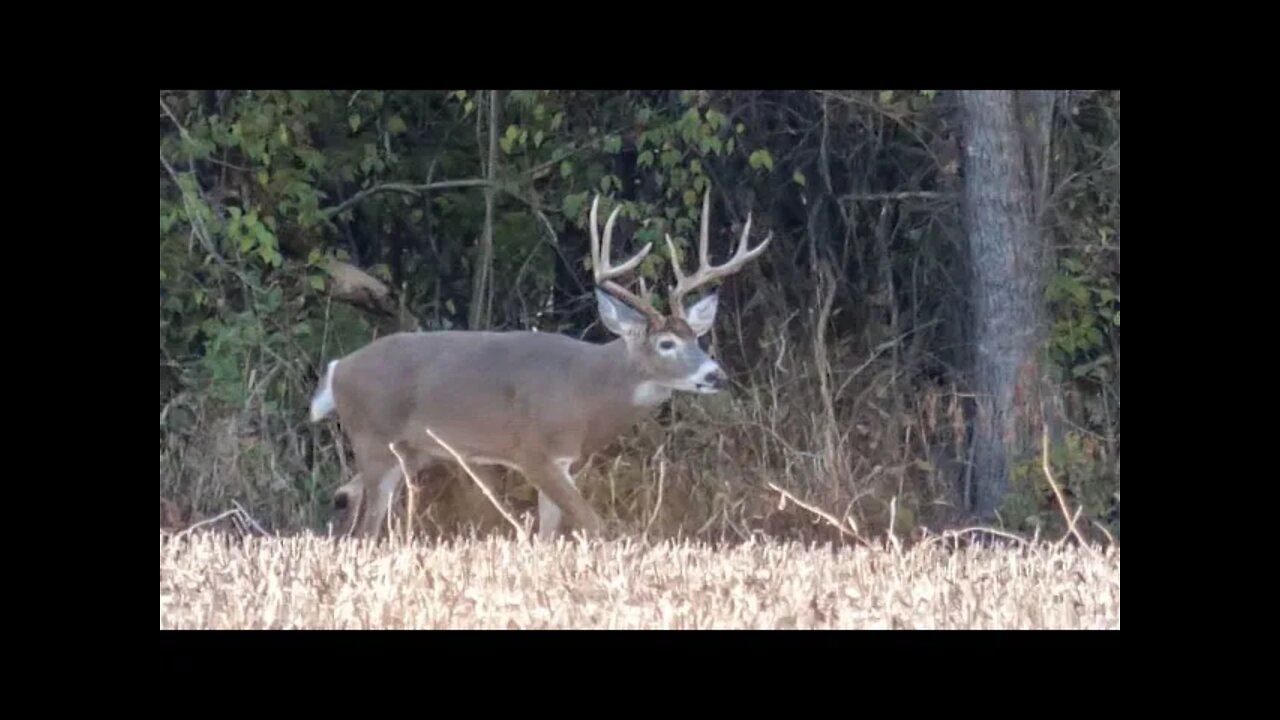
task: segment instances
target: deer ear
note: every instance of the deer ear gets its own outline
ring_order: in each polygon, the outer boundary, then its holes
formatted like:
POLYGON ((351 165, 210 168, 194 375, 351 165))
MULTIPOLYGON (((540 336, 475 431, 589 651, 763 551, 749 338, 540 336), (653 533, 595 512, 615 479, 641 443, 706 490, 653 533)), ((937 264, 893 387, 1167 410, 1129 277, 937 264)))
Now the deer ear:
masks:
POLYGON ((627 337, 643 331, 647 324, 646 317, 626 304, 598 288, 595 291, 597 300, 599 316, 607 328, 616 335, 627 337))
POLYGON ((718 293, 714 292, 686 309, 685 313, 687 322, 696 335, 700 337, 707 333, 713 326, 718 304, 718 293))

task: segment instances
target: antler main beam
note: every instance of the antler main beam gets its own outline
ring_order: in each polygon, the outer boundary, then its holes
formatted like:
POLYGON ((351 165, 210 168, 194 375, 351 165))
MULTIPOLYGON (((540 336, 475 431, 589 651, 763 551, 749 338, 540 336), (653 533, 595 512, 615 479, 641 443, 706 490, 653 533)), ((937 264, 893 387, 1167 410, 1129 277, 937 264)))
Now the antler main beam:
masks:
POLYGON ((649 301, 631 292, 613 280, 635 269, 644 259, 652 249, 652 241, 635 255, 621 265, 613 266, 611 259, 611 241, 616 217, 622 208, 621 204, 617 205, 610 214, 606 222, 603 239, 599 236, 598 223, 598 210, 599 194, 593 200, 589 218, 594 280, 596 284, 628 302, 637 310, 651 317, 661 317, 649 301))
POLYGON ((771 231, 762 242, 753 249, 748 249, 749 236, 753 217, 749 212, 737 250, 732 258, 722 265, 712 266, 709 260, 709 216, 710 188, 704 194, 699 245, 699 266, 692 276, 685 276, 676 261, 675 247, 669 234, 665 237, 671 253, 673 268, 678 284, 672 289, 670 300, 672 314, 681 319, 685 319, 683 299, 688 293, 709 283, 735 273, 751 260, 763 253, 773 237, 771 231))

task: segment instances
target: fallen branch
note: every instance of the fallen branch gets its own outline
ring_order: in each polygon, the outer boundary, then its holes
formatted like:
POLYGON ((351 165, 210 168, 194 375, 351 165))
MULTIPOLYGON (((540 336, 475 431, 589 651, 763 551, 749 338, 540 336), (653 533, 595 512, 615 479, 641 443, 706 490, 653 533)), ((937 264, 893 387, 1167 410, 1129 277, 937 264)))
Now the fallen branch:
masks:
POLYGON ((823 510, 800 500, 790 493, 769 481, 768 486, 783 497, 824 520, 845 535, 853 538, 870 548, 871 544, 857 533, 849 530, 834 516, 823 510))
POLYGON ((237 515, 242 512, 238 507, 224 512, 212 518, 200 521, 171 536, 172 540, 177 540, 199 528, 213 524, 229 517, 237 515))

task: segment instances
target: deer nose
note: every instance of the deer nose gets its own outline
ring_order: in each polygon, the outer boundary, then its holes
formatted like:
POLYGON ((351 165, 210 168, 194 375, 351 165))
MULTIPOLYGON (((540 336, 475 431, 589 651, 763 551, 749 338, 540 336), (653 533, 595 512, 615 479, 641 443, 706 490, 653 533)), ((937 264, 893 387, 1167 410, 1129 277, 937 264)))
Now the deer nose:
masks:
POLYGON ((706 375, 705 381, 714 388, 718 390, 722 390, 728 386, 728 378, 722 371, 717 369, 712 371, 706 375))
POLYGON ((350 499, 347 493, 340 490, 333 498, 333 504, 335 509, 340 511, 348 508, 350 499))

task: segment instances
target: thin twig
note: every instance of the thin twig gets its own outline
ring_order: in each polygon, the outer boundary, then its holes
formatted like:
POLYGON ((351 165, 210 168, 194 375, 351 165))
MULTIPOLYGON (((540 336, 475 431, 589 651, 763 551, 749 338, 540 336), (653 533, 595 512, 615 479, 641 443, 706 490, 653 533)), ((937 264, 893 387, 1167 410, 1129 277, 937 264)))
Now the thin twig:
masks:
POLYGON ((1113 536, 1104 525, 1095 520, 1091 520, 1092 524, 1100 530, 1107 538, 1110 545, 1115 547, 1115 541, 1113 536))
POLYGON ((897 201, 913 199, 958 200, 959 194, 955 193, 947 193, 932 191, 903 191, 901 192, 877 193, 864 193, 847 195, 842 199, 848 202, 897 201))
POLYGON ((939 536, 935 538, 929 538, 923 541, 921 545, 926 545, 933 542, 944 540, 949 537, 958 537, 965 534, 977 532, 987 533, 1015 541, 1022 545, 1035 544, 1029 542, 1024 538, 1012 533, 994 528, 979 526, 975 526, 953 531, 945 531, 939 536))
POLYGON ((665 475, 666 470, 665 459, 663 452, 665 444, 661 444, 655 454, 660 455, 659 462, 659 477, 657 498, 650 517, 645 529, 644 535, 647 540, 648 534, 658 515, 662 505, 665 475))
POLYGON ((159 104, 160 106, 172 121, 178 129, 181 135, 185 141, 190 142, 192 139, 188 131, 176 117, 175 115, 170 109, 162 97, 159 97, 159 104))
POLYGON ((1074 536, 1082 547, 1090 547, 1076 527, 1075 518, 1070 513, 1061 490, 1054 478, 1050 467, 1049 456, 1049 431, 1047 423, 1042 425, 1042 468, 1046 478, 1057 499, 1064 518, 1068 524, 1068 530, 1059 542, 1066 539, 1068 535, 1074 536))
POLYGON ((440 438, 429 428, 429 427, 424 430, 432 439, 446 449, 484 493, 491 503, 515 530, 519 539, 523 542, 528 541, 528 535, 522 525, 515 520, 505 507, 493 494, 489 487, 473 472, 469 466, 457 452, 440 438))
POLYGON ((195 523, 181 531, 173 535, 171 539, 176 540, 184 536, 201 527, 209 525, 235 515, 241 512, 237 507, 222 513, 214 517, 195 523))
POLYGON ((442 181, 415 185, 414 184, 393 182, 381 184, 362 190, 338 205, 324 210, 324 216, 328 219, 332 218, 369 196, 381 192, 398 192, 416 195, 433 191, 457 188, 488 187, 494 183, 484 179, 442 181))
POLYGON ((273 534, 268 532, 258 524, 244 507, 237 500, 232 500, 233 505, 238 509, 243 516, 243 519, 252 527, 264 536, 272 536, 273 534))
POLYGON ((787 500, 823 519, 842 533, 851 537, 869 547, 872 545, 856 533, 845 528, 843 523, 829 513, 800 500, 790 493, 769 481, 768 486, 787 500))

